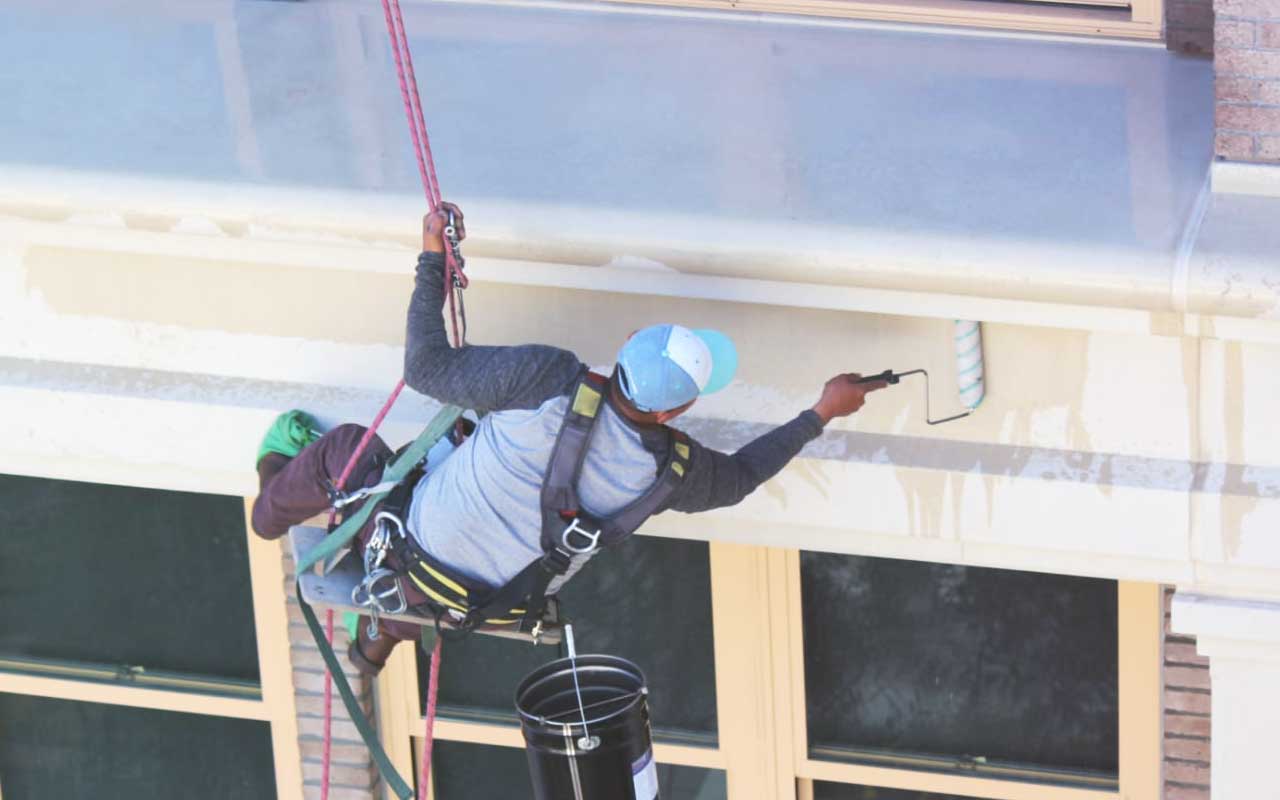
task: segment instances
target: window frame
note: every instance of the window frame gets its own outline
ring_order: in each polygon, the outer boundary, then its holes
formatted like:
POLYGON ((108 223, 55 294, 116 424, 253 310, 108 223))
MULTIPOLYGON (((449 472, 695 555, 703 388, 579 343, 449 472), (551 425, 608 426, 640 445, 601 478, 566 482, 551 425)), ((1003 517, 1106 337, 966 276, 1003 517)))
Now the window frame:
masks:
POLYGON ((1119 778, 1115 789, 1054 785, 1019 779, 931 772, 905 768, 842 763, 815 759, 809 755, 805 694, 803 633, 801 629, 800 550, 787 550, 781 557, 780 569, 788 582, 788 613, 794 624, 794 634, 788 638, 786 656, 792 669, 791 696, 798 800, 812 800, 814 780, 988 798, 992 800, 1100 800, 1111 798, 1154 800, 1159 799, 1161 728, 1159 690, 1161 587, 1157 584, 1119 581, 1117 589, 1118 621, 1119 778))
POLYGON ((607 0, 622 5, 651 5, 773 13, 912 24, 993 29, 1029 33, 1082 35, 1153 40, 1163 39, 1163 0, 1131 0, 1127 7, 1080 0, 1071 6, 1055 5, 1052 0, 1025 0, 1017 4, 984 0, 607 0))
POLYGON ((253 500, 245 499, 245 526, 260 676, 260 691, 249 691, 247 683, 195 679, 187 681, 178 676, 152 686, 103 681, 101 671, 90 667, 64 666, 41 660, 7 659, 0 663, 0 692, 58 699, 265 722, 270 726, 275 774, 275 789, 278 800, 299 800, 303 798, 301 759, 289 646, 286 596, 281 587, 288 586, 279 541, 266 541, 253 534, 248 521, 253 500))
MULTIPOLYGON (((1119 780, 1116 789, 1050 785, 1029 780, 930 772, 902 767, 869 766, 812 759, 808 752, 799 550, 709 541, 719 742, 715 748, 654 742, 655 756, 660 763, 724 770, 730 800, 812 800, 815 780, 1011 800, 1159 800, 1161 736, 1160 685, 1161 587, 1157 584, 1118 581, 1119 780)), ((418 648, 397 648, 374 686, 380 733, 389 756, 404 776, 413 772, 414 754, 422 749, 425 722, 417 680, 418 648)), ((525 746, 518 725, 456 720, 445 717, 436 719, 435 739, 516 748, 525 746)))

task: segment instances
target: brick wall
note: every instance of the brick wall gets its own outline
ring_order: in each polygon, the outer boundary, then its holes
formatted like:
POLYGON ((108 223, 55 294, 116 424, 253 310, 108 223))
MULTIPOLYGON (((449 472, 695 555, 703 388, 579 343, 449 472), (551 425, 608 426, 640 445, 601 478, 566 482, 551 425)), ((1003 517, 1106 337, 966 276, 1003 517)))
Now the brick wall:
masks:
POLYGON ((1280 163, 1280 0, 1214 0, 1215 30, 1214 54, 1216 78, 1216 153, 1219 158, 1240 161, 1280 163))
POLYGON ((1165 591, 1165 627, 1163 665, 1164 717, 1164 800, 1210 800, 1210 685, 1208 660, 1196 654, 1195 638, 1173 634, 1169 627, 1169 606, 1174 591, 1170 588, 1165 591))
MULTIPOLYGON (((294 565, 291 556, 284 554, 285 590, 288 601, 290 652, 297 710, 305 799, 319 800, 323 744, 323 705, 324 665, 297 603, 294 591, 294 565)), ((329 800, 375 800, 379 780, 376 769, 335 688, 333 695, 332 739, 329 800)), ((349 669, 346 675, 370 719, 373 713, 373 696, 371 683, 349 669)), ((342 664, 347 667, 345 653, 349 638, 338 617, 335 626, 334 647, 342 664)))
POLYGON ((1214 0, 1166 0, 1165 15, 1166 47, 1170 50, 1193 55, 1212 55, 1214 47, 1214 0))

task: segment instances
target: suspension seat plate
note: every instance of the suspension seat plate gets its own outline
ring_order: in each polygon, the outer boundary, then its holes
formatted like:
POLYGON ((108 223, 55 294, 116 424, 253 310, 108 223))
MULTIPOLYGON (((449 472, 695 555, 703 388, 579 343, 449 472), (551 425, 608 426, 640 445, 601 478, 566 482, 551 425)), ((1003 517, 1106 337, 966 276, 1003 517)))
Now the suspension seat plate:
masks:
MULTIPOLYGON (((297 577, 303 599, 314 607, 365 615, 368 611, 352 603, 352 592, 365 576, 357 556, 349 552, 322 575, 311 570, 297 577)), ((289 529, 289 542, 295 565, 307 553, 312 551, 326 535, 325 527, 298 525, 289 529)), ((562 626, 556 604, 550 604, 538 639, 540 644, 559 644, 562 638, 562 626)), ((513 626, 481 625, 473 633, 529 642, 534 638, 528 633, 522 633, 513 626)), ((382 613, 381 618, 423 626, 431 626, 435 620, 409 609, 400 613, 382 613)), ((442 618, 440 624, 443 629, 450 630, 456 627, 447 619, 442 618)))

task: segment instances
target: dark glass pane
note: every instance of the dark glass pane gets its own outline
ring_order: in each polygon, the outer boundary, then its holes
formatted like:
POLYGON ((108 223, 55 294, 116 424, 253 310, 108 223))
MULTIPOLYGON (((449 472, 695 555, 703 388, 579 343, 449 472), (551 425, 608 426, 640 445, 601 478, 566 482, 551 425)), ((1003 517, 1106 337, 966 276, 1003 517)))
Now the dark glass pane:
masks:
MULTIPOLYGON (((525 751, 521 749, 437 740, 434 745, 432 761, 433 779, 436 800, 474 800, 478 798, 498 798, 522 800, 533 795, 525 751)), ((725 772, 718 770, 710 770, 693 767, 659 764, 657 768, 660 796, 670 800, 727 800, 725 772)))
POLYGON ((258 665, 242 501, 237 498, 0 475, 0 654, 99 663, 258 681, 258 665))
POLYGON ((50 798, 93 798, 97 800, 134 800, 138 798, 172 797, 187 800, 270 800, 276 796, 271 737, 269 723, 0 693, 0 776, 5 800, 46 800, 50 798))
POLYGON ((1114 581, 884 559, 808 553, 802 554, 802 586, 809 743, 816 757, 840 757, 824 748, 902 751, 954 759, 978 758, 1058 769, 1077 769, 1114 774, 1117 769, 1117 595, 1114 581))
POLYGON ((523 800, 532 796, 532 785, 524 749, 438 740, 433 744, 432 763, 432 780, 436 800, 474 800, 484 798, 523 800))
POLYGON ((727 786, 725 771, 685 766, 659 764, 657 768, 660 796, 665 800, 727 800, 727 786))
MULTIPOLYGON (((567 586, 560 596, 564 615, 572 621, 579 653, 605 653, 626 658, 640 666, 648 679, 650 711, 657 734, 688 732, 705 736, 716 732, 716 706, 708 547, 706 543, 654 537, 636 536, 594 558, 567 586)), ((493 637, 471 636, 461 642, 445 642, 439 700, 441 708, 463 709, 515 719, 513 698, 516 684, 535 667, 562 655, 555 647, 530 645, 493 637)), ((425 696, 427 656, 419 657, 419 679, 425 696)))
POLYGON ((814 782, 814 800, 969 800, 969 798, 918 791, 882 788, 823 782, 814 782))

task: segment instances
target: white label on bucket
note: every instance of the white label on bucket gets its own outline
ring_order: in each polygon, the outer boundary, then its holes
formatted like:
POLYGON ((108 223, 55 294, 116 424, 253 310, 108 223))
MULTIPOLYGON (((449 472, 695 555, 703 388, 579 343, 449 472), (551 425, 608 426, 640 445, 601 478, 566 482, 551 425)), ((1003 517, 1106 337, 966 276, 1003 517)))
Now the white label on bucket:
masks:
POLYGON ((651 749, 639 759, 632 764, 633 784, 636 800, 655 800, 658 796, 658 782, 656 768, 651 749))

